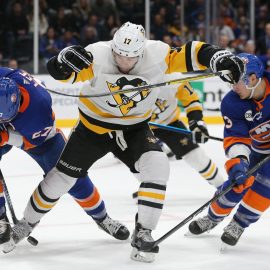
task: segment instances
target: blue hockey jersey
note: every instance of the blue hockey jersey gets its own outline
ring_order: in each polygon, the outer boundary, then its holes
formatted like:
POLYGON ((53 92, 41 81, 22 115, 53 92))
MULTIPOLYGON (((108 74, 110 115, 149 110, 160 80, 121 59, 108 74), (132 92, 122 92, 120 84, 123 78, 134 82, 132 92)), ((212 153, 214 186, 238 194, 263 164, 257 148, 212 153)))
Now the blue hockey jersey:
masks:
POLYGON ((10 122, 9 127, 11 126, 13 130, 21 135, 23 139, 23 143, 21 147, 25 150, 32 148, 43 143, 53 132, 55 128, 54 122, 55 118, 54 114, 52 110, 52 100, 50 95, 47 91, 45 86, 39 81, 26 72, 19 69, 15 70, 8 68, 0 67, 0 77, 7 77, 13 79, 17 83, 21 93, 21 102, 20 106, 19 111, 16 117, 10 122))
POLYGON ((221 111, 225 122, 224 135, 224 146, 226 153, 234 146, 240 144, 244 144, 256 152, 264 154, 270 154, 270 80, 270 74, 265 72, 263 78, 266 83, 266 89, 264 97, 260 100, 250 99, 241 99, 234 91, 230 91, 223 99, 221 105, 221 111))

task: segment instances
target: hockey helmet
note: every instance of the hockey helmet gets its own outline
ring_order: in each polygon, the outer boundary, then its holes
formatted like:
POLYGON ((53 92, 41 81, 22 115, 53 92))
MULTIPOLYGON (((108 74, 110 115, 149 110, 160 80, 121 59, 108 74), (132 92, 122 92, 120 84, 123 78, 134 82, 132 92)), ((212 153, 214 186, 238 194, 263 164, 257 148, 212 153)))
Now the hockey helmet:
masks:
POLYGON ((4 123, 9 122, 17 115, 19 109, 20 103, 20 91, 18 86, 15 81, 9 78, 5 77, 4 77, 0 79, 0 123, 4 123))
POLYGON ((142 25, 139 25, 128 22, 125 22, 115 33, 112 42, 112 50, 116 53, 123 56, 128 57, 134 57, 141 56, 143 53, 146 41, 145 32, 145 31, 142 25))
POLYGON ((252 54, 245 53, 241 53, 237 55, 237 56, 241 58, 245 64, 245 71, 243 77, 244 78, 242 78, 246 85, 248 85, 248 78, 251 74, 255 74, 258 79, 262 78, 263 76, 264 68, 263 64, 260 59, 256 56, 252 54))

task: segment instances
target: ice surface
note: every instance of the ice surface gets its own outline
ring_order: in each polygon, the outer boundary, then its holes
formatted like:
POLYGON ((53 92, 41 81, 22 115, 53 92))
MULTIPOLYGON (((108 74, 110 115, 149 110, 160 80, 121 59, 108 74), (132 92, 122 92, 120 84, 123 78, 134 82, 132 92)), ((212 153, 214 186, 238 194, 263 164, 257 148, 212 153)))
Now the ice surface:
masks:
MULTIPOLYGON (((32 234, 39 240, 39 245, 35 248, 26 241, 21 242, 13 253, 5 255, 0 253, 0 270, 7 270, 59 270, 110 269, 117 270, 122 269, 129 270, 171 270, 201 270, 227 270, 270 269, 269 262, 270 249, 269 218, 269 211, 265 213, 259 221, 246 230, 235 248, 228 249, 225 254, 220 254, 220 237, 222 233, 222 228, 226 226, 230 219, 229 218, 217 227, 209 234, 196 238, 185 237, 184 234, 187 230, 187 225, 180 229, 160 244, 160 251, 154 263, 146 264, 132 261, 129 257, 131 250, 129 241, 119 242, 103 232, 96 225, 69 196, 65 194, 55 208, 43 218, 40 224, 32 234)), ((171 171, 165 207, 157 229, 153 235, 157 239, 188 216, 211 198, 214 189, 210 186, 194 171, 183 161, 170 161, 171 171)), ((91 178, 98 188, 106 204, 109 214, 127 225, 132 233, 134 225, 134 217, 137 207, 131 195, 138 187, 137 181, 125 166, 121 164, 110 155, 108 155, 94 165, 89 172, 91 178)), ((6 179, 17 216, 21 218, 30 194, 42 178, 42 172, 37 165, 26 155, 22 151, 15 149, 2 159, 1 168, 6 179)), ((208 154, 219 166, 225 177, 223 166, 225 158, 221 142, 211 141, 202 146, 208 154)), ((210 135, 222 137, 222 126, 210 126, 210 135)))

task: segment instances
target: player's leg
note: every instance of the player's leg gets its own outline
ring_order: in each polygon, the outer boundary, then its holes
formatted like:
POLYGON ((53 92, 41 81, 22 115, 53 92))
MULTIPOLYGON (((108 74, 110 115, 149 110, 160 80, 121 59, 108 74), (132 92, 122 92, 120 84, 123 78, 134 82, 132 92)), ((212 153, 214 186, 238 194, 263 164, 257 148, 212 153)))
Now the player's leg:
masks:
POLYGON ((244 230, 252 224, 257 222, 264 212, 269 208, 270 204, 270 175, 269 168, 270 164, 269 162, 262 167, 262 168, 258 170, 254 184, 252 186, 246 193, 241 201, 239 206, 230 223, 224 228, 224 232, 220 239, 224 242, 229 245, 236 245, 244 230))
MULTIPOLYGON (((218 168, 211 158, 210 158, 198 144, 194 144, 191 137, 183 133, 183 134, 172 132, 162 129, 153 129, 155 136, 157 137, 167 144, 175 155, 177 159, 183 159, 189 165, 199 173, 208 183, 217 187, 221 185, 224 181, 224 180, 220 173, 218 168)), ((186 129, 186 127, 182 121, 177 120, 169 125, 172 126, 183 129, 186 129)))
MULTIPOLYGON (((80 205, 87 215, 91 216, 98 225, 102 229, 113 236, 117 239, 123 240, 129 238, 129 232, 125 226, 119 222, 110 218, 108 214, 106 209, 105 204, 100 195, 98 190, 88 176, 78 179, 73 187, 68 192, 76 202, 80 205)), ((58 131, 56 135, 52 138, 47 141, 42 145, 28 151, 27 152, 40 166, 46 174, 55 166, 65 146, 66 141, 64 136, 61 131, 58 131)), ((32 202, 37 203, 34 198, 32 202)))
MULTIPOLYGON (((233 189, 232 189, 221 197, 215 202, 212 203, 208 209, 208 213, 206 216, 197 219, 189 224, 189 231, 193 234, 198 235, 211 230, 222 221, 223 221, 225 217, 229 215, 235 206, 240 202, 247 190, 243 190, 243 192, 239 193, 233 189)), ((224 184, 217 189, 216 194, 223 190, 225 190, 231 183, 228 179, 224 184)))
POLYGON ((146 242, 152 242, 153 240, 151 233, 156 227, 160 217, 164 202, 167 182, 169 175, 169 164, 168 159, 165 153, 163 153, 160 147, 157 143, 157 139, 153 135, 147 125, 143 128, 123 133, 128 146, 125 151, 118 150, 117 152, 114 152, 116 156, 129 166, 132 171, 136 171, 140 173, 141 182, 138 193, 138 211, 135 228, 132 238, 132 244, 133 250, 131 256, 132 259, 140 261, 149 262, 154 261, 154 253, 158 253, 158 247, 148 252, 141 250, 139 243, 143 241, 146 242))
MULTIPOLYGON (((9 241, 10 240, 11 228, 6 212, 4 192, 4 186, 1 180, 0 181, 0 245, 5 243, 9 241)), ((2 157, 2 156, 11 150, 12 146, 7 145, 5 146, 0 147, 0 161, 2 157)))
POLYGON ((67 193, 76 182, 78 178, 86 176, 88 168, 99 158, 106 154, 106 150, 104 150, 104 143, 102 138, 99 138, 94 145, 92 141, 99 134, 92 133, 80 123, 72 132, 61 156, 56 166, 50 171, 48 173, 35 190, 30 199, 24 212, 24 218, 21 223, 15 226, 14 231, 17 227, 19 232, 19 226, 24 227, 23 232, 15 239, 15 243, 26 237, 45 214, 51 210, 63 194, 67 193))

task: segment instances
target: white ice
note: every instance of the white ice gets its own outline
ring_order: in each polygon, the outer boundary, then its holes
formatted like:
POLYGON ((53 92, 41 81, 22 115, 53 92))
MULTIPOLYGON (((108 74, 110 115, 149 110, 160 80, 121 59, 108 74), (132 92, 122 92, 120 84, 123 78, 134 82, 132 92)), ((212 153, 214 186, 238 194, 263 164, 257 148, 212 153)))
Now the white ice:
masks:
MULTIPOLYGON (((53 210, 43 218, 39 226, 34 230, 33 234, 39 241, 39 245, 34 248, 26 240, 18 245, 14 252, 5 255, 0 253, 0 270, 58 270, 111 269, 170 270, 201 270, 221 270, 234 269, 241 270, 256 269, 260 270, 269 269, 270 244, 269 229, 269 211, 264 214, 260 220, 245 231, 236 247, 228 249, 225 254, 220 254, 220 237, 224 226, 230 221, 229 217, 209 234, 196 238, 190 238, 183 236, 187 229, 187 224, 160 244, 160 252, 156 257, 155 262, 148 264, 132 261, 129 257, 131 250, 129 241, 120 242, 101 231, 96 225, 69 196, 65 194, 53 210)), ((183 161, 170 161, 171 171, 165 206, 157 229, 153 234, 155 239, 160 237, 183 220, 210 199, 214 191, 204 180, 183 161)), ((98 188, 106 204, 108 212, 113 218, 125 223, 132 233, 134 226, 134 218, 137 206, 131 195, 138 187, 137 180, 131 175, 126 167, 115 160, 112 156, 108 155, 94 165, 89 172, 91 178, 98 188)), ((42 178, 42 172, 37 165, 26 155, 22 151, 14 149, 1 160, 1 168, 5 177, 17 216, 21 218, 30 194, 42 178)), ((208 154, 218 165, 225 177, 223 166, 225 158, 221 142, 211 141, 202 146, 208 154)), ((222 136, 222 126, 209 126, 211 136, 222 136)), ((205 214, 206 210, 201 215, 205 214)))

